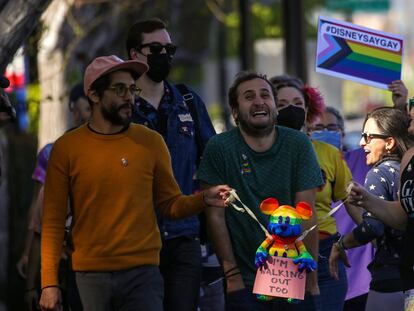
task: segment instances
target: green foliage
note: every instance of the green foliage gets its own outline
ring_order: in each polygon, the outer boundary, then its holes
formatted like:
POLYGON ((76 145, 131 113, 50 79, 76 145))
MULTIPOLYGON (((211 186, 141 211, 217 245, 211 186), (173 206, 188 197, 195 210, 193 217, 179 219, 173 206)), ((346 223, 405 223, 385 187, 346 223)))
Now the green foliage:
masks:
POLYGON ((173 82, 180 83, 184 82, 189 84, 192 88, 196 88, 200 85, 202 77, 202 68, 199 64, 192 62, 181 61, 176 63, 173 67, 168 79, 173 82))
POLYGON ((259 38, 269 38, 280 37, 282 34, 282 30, 280 25, 281 15, 281 10, 276 9, 275 5, 271 6, 267 6, 260 3, 253 3, 251 7, 252 20, 251 25, 252 25, 251 32, 252 38, 258 39, 259 38))
MULTIPOLYGON (((262 38, 276 38, 282 36, 281 19, 281 11, 276 3, 277 1, 272 1, 274 2, 266 5, 259 2, 254 2, 251 6, 250 29, 252 41, 262 38)), ((227 14, 225 22, 228 33, 228 53, 233 56, 237 55, 239 48, 238 43, 239 45, 240 18, 237 6, 233 11, 227 14)))
POLYGON ((40 87, 39 83, 33 83, 28 85, 27 92, 27 102, 29 122, 29 133, 36 135, 37 135, 39 126, 40 106, 40 87))
MULTIPOLYGON (((282 1, 278 0, 271 0, 267 1, 252 1, 250 9, 250 34, 252 42, 258 39, 267 38, 279 38, 283 36, 283 22, 282 1)), ((228 54, 234 56, 238 54, 239 48, 239 37, 240 17, 237 4, 233 3, 232 10, 227 14, 224 22, 227 28, 228 54)), ((307 35, 309 37, 316 37, 317 30, 316 23, 312 23, 308 20, 314 17, 310 14, 317 6, 323 6, 326 0, 305 0, 305 19, 307 35)))
POLYGON ((220 104, 216 102, 212 102, 208 107, 208 112, 210 117, 212 121, 216 120, 220 120, 222 117, 222 110, 223 110, 221 105, 220 104))

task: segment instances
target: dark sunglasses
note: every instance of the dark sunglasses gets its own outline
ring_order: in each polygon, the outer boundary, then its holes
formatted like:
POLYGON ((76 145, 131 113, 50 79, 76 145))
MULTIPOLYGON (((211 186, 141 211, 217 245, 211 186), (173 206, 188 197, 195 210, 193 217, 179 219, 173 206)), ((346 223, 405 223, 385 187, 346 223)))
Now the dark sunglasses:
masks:
POLYGON ((379 139, 385 139, 390 137, 389 135, 383 134, 375 134, 362 132, 361 135, 361 136, 364 140, 366 144, 370 143, 372 139, 378 138, 379 139))
POLYGON ((178 47, 170 43, 163 45, 162 44, 157 42, 152 42, 154 43, 149 43, 140 45, 138 49, 139 51, 146 47, 148 47, 151 54, 159 54, 161 53, 164 48, 166 52, 166 53, 171 56, 175 54, 178 47))

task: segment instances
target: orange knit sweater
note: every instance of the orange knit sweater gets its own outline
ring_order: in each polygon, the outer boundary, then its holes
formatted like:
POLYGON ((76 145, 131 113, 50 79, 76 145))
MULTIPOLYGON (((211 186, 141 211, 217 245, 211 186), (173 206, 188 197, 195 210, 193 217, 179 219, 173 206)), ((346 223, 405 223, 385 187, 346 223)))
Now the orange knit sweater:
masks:
POLYGON ((154 131, 139 125, 131 124, 127 130, 119 134, 105 135, 94 133, 85 125, 64 135, 54 144, 49 161, 45 186, 44 207, 42 226, 41 261, 41 272, 42 288, 49 286, 58 285, 58 265, 61 254, 67 208, 67 201, 69 196, 73 213, 72 237, 74 249, 72 254, 73 270, 78 271, 115 271, 143 265, 158 265, 161 242, 154 208, 158 209, 162 215, 173 218, 187 217, 200 211, 204 206, 201 194, 183 197, 173 176, 170 157, 162 137, 154 131))

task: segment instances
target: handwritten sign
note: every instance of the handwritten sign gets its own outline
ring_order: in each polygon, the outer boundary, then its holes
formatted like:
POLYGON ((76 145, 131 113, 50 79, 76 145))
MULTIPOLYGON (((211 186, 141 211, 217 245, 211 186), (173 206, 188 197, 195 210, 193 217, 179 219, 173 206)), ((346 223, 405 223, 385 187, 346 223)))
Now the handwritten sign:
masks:
POLYGON ((300 273, 298 270, 297 265, 294 264, 292 259, 277 257, 271 257, 268 264, 268 269, 263 268, 258 270, 257 272, 253 290, 253 293, 277 297, 291 298, 303 300, 305 291, 306 272, 300 273))
POLYGON ((414 291, 413 289, 411 290, 406 291, 406 294, 408 294, 405 299, 405 306, 404 311, 414 311, 414 291))
POLYGON ((366 84, 383 89, 388 89, 387 85, 393 81, 401 79, 403 47, 405 42, 401 36, 383 32, 359 26, 349 23, 325 17, 319 17, 316 60, 316 72, 325 74, 366 84))

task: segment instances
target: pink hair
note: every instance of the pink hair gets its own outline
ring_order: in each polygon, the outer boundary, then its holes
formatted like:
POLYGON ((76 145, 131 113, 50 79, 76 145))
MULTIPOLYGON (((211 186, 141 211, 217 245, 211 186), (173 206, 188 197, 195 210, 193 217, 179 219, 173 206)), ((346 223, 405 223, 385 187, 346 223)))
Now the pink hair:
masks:
POLYGON ((305 100, 307 104, 308 109, 307 118, 307 122, 309 123, 313 123, 317 118, 321 116, 325 109, 325 103, 322 95, 317 88, 312 87, 306 84, 305 84, 303 88, 303 91, 305 96, 305 100))

